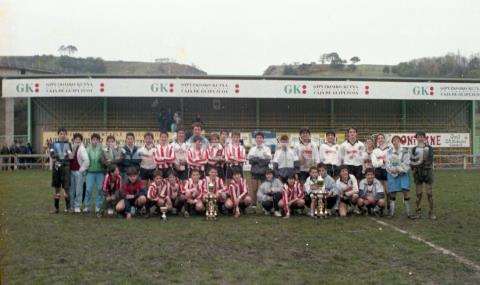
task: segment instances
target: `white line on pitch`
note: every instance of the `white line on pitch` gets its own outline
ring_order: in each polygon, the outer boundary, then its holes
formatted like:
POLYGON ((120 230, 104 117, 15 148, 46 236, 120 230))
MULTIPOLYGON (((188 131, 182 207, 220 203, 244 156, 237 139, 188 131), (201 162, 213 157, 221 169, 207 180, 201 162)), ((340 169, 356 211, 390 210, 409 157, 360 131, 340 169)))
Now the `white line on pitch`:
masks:
POLYGON ((384 226, 389 227, 400 233, 408 235, 411 239, 422 242, 423 243, 429 246, 442 253, 443 254, 451 256, 460 263, 461 263, 470 267, 480 272, 480 265, 477 264, 470 260, 451 251, 447 249, 437 245, 411 233, 405 230, 403 230, 395 226, 379 220, 374 218, 370 218, 374 221, 384 226))

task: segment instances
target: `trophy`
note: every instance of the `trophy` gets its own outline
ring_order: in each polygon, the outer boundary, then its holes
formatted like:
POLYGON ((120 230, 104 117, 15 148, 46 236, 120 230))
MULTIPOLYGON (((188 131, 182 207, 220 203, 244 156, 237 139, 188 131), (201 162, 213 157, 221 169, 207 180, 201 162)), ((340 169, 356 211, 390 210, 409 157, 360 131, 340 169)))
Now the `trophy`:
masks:
POLYGON ((160 206, 160 211, 162 215, 161 214, 161 219, 165 222, 167 220, 166 213, 168 208, 164 206, 162 206, 161 208, 160 206))
POLYGON ((326 218, 328 214, 327 211, 326 202, 325 200, 327 193, 323 188, 324 187, 324 183, 323 179, 317 179, 313 182, 317 187, 317 189, 312 191, 311 197, 317 200, 317 205, 314 211, 314 213, 315 217, 319 217, 326 218))
POLYGON ((214 189, 214 185, 211 181, 208 185, 208 191, 205 199, 206 205, 206 219, 209 220, 215 220, 217 216, 217 205, 216 196, 213 191, 214 189))

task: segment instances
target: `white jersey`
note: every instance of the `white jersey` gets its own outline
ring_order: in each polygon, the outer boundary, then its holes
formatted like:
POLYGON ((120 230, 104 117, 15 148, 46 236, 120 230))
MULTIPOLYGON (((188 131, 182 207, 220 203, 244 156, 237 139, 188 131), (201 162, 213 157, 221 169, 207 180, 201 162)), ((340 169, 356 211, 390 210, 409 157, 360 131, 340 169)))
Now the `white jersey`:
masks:
POLYGON ((154 155, 156 150, 155 145, 153 145, 153 144, 149 146, 145 145, 144 146, 140 148, 138 152, 141 157, 140 167, 144 169, 148 169, 149 170, 154 169, 156 168, 156 164, 154 160, 154 155))
POLYGON ((380 147, 374 149, 372 153, 371 158, 372 164, 374 168, 380 168, 384 169, 386 168, 387 158, 387 154, 389 147, 388 145, 384 145, 384 146, 380 148, 380 147))
POLYGON ((357 179, 356 179, 354 175, 349 174, 349 178, 347 182, 343 182, 339 177, 337 180, 335 186, 337 190, 337 194, 338 193, 342 196, 343 196, 345 191, 349 188, 351 187, 353 191, 353 195, 354 194, 359 192, 357 179))
POLYGON ((298 161, 298 157, 296 154, 296 152, 289 147, 288 146, 286 150, 284 150, 280 147, 278 147, 275 152, 274 157, 272 161, 273 163, 277 163, 279 169, 286 168, 294 168, 294 165, 295 161, 298 161))
POLYGON ((331 144, 325 143, 320 145, 319 152, 319 161, 325 164, 340 166, 341 164, 340 149, 340 145, 336 144, 331 144))
POLYGON ((363 160, 364 156, 365 148, 364 144, 358 140, 354 143, 353 144, 346 140, 340 146, 340 154, 342 161, 344 165, 358 166, 362 166, 363 164, 363 160))
MULTIPOLYGON (((323 178, 321 177, 320 176, 315 179, 309 176, 306 180, 305 184, 304 185, 304 191, 309 195, 310 195, 312 191, 311 186, 315 184, 316 184, 317 181, 322 181, 323 183, 323 178)), ((318 189, 318 190, 325 191, 325 186, 327 185, 323 185, 322 189, 318 189)))
POLYGON ((379 180, 378 181, 375 177, 371 184, 368 183, 366 178, 360 181, 359 186, 359 191, 360 191, 362 195, 370 196, 370 195, 374 196, 384 194, 384 190, 382 185, 379 180))
MULTIPOLYGON (((372 152, 368 152, 368 150, 366 150, 363 152, 362 159, 362 164, 364 168, 368 166, 366 165, 367 161, 370 161, 370 164, 372 160, 372 156, 373 150, 372 152)), ((374 167, 372 166, 374 165, 370 166, 370 167, 374 167)))
POLYGON ((187 154, 189 147, 189 146, 186 142, 180 143, 176 141, 175 141, 170 144, 172 145, 175 157, 175 161, 174 163, 177 169, 178 170, 182 171, 186 169, 185 165, 187 164, 187 154))
POLYGON ((270 147, 263 145, 259 146, 255 146, 251 147, 248 153, 247 158, 248 160, 252 158, 258 158, 267 160, 271 160, 272 158, 270 147))
POLYGON ((311 142, 307 143, 303 143, 301 140, 295 147, 294 149, 299 160, 300 164, 300 171, 305 172, 309 172, 310 167, 315 166, 318 164, 319 160, 318 147, 314 144, 311 142))

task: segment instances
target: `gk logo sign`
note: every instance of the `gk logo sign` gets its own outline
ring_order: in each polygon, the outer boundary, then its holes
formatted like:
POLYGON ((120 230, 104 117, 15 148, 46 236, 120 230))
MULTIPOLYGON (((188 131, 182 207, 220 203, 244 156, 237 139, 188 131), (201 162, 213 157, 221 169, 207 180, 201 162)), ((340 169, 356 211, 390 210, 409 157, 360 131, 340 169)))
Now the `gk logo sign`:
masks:
POLYGON ((174 84, 172 83, 166 84, 168 83, 152 83, 150 87, 151 91, 155 93, 170 93, 174 92, 174 84))
POLYGON ((427 95, 433 96, 434 94, 434 87, 432 86, 427 87, 421 86, 415 86, 413 89, 413 93, 414 95, 429 96, 427 95))
POLYGON ((25 83, 20 83, 16 85, 16 91, 19 93, 30 93, 39 92, 39 84, 37 83, 33 84, 25 83))
POLYGON ((307 92, 307 87, 306 85, 294 84, 288 84, 284 86, 284 93, 289 94, 306 94, 307 92))

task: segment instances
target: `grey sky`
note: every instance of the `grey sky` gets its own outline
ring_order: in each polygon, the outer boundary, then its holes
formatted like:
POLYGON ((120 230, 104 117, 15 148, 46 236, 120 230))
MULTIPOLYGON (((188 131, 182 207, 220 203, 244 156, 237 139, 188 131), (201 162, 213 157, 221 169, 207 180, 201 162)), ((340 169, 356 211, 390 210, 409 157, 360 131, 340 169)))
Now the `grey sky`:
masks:
POLYGON ((307 0, 264 1, 256 0, 101 0, 0 0, 0 55, 57 54, 58 47, 63 44, 74 44, 79 50, 76 56, 91 56, 113 59, 151 61, 160 57, 174 58, 181 62, 194 63, 210 74, 261 74, 270 64, 317 61, 320 54, 336 50, 343 57, 360 56, 361 63, 380 64, 393 64, 417 57, 441 55, 459 50, 462 54, 469 55, 480 51, 480 1, 457 0, 453 1, 425 0, 410 1, 360 0, 311 1, 307 0))

